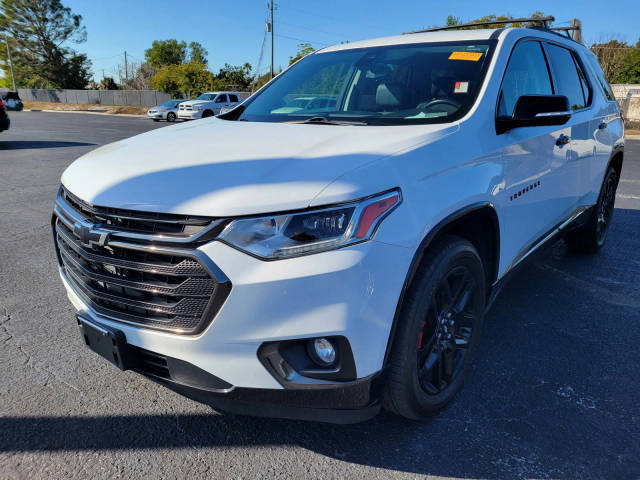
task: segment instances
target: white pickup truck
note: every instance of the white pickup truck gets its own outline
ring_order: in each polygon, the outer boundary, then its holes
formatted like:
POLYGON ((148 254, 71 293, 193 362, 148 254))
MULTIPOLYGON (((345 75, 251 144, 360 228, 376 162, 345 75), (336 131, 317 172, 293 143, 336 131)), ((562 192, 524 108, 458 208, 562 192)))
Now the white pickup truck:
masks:
POLYGON ((231 109, 241 102, 241 95, 237 92, 205 92, 194 100, 186 101, 180 104, 178 112, 178 118, 185 120, 190 120, 209 117, 219 114, 222 107, 226 110, 231 109))

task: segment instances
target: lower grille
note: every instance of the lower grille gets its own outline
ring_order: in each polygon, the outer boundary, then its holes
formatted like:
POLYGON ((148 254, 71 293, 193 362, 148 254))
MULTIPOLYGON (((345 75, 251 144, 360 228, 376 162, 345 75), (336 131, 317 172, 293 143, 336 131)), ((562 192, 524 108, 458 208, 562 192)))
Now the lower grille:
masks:
POLYGON ((183 251, 160 250, 138 245, 119 242, 115 245, 86 245, 61 218, 55 218, 54 225, 55 238, 61 264, 67 278, 80 296, 97 312, 114 320, 155 329, 167 330, 176 333, 196 333, 202 330, 215 314, 230 290, 229 282, 220 282, 193 256, 183 251))

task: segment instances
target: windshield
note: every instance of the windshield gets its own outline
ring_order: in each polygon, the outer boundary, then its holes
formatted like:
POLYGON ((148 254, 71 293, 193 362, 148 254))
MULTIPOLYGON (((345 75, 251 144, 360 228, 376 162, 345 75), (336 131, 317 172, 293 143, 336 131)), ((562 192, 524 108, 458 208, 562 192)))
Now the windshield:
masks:
POLYGON ((269 86, 248 103, 238 120, 277 122, 303 121, 315 117, 337 120, 349 120, 373 124, 439 123, 452 121, 463 116, 472 106, 483 80, 491 51, 492 41, 476 41, 385 46, 314 54, 304 58, 279 77, 269 86))
POLYGON ((179 101, 171 100, 162 104, 162 106, 169 107, 173 107, 181 102, 179 101))
POLYGON ((204 93, 197 97, 197 100, 208 100, 206 101, 213 100, 216 96, 216 94, 210 94, 204 93))

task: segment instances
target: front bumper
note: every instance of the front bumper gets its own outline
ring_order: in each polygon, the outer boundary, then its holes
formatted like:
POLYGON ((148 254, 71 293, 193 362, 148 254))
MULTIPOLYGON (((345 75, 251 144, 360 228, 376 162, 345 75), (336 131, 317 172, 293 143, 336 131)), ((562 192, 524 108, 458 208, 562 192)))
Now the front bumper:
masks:
POLYGON ((155 112, 148 111, 147 114, 148 117, 152 119, 164 119, 165 117, 166 112, 153 111, 155 112))
MULTIPOLYGON (((410 249, 372 241, 337 250, 272 262, 259 260, 216 240, 199 247, 200 252, 210 258, 229 278, 233 286, 226 300, 211 323, 198 335, 181 335, 129 325, 104 318, 86 305, 61 271, 61 276, 69 297, 77 311, 93 320, 122 331, 130 344, 188 362, 237 387, 275 389, 283 389, 281 382, 268 371, 258 357, 257 352, 264 343, 318 337, 343 336, 348 339, 354 358, 357 378, 367 377, 381 371, 397 303, 411 258, 410 249)), ((306 385, 327 385, 326 381, 301 378, 306 385)))
POLYGON ((178 118, 186 120, 191 120, 198 119, 202 118, 202 111, 198 111, 192 110, 194 111, 179 110, 178 113, 178 118))

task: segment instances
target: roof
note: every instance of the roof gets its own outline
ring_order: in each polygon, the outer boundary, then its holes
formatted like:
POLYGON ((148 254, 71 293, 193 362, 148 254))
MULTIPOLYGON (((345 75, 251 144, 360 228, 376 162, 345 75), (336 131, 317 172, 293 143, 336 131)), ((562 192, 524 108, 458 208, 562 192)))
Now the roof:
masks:
POLYGON ((461 41, 468 40, 488 40, 497 29, 475 29, 473 30, 462 30, 416 33, 394 36, 377 38, 352 42, 336 45, 322 49, 322 53, 335 51, 382 46, 420 43, 441 42, 461 41))
POLYGON ((533 36, 568 44, 573 46, 582 45, 567 37, 550 30, 539 28, 511 28, 498 29, 474 29, 437 31, 433 32, 411 33, 395 36, 376 38, 331 46, 317 51, 321 53, 371 47, 425 43, 486 40, 498 37, 504 39, 508 35, 514 35, 518 37, 533 36))

